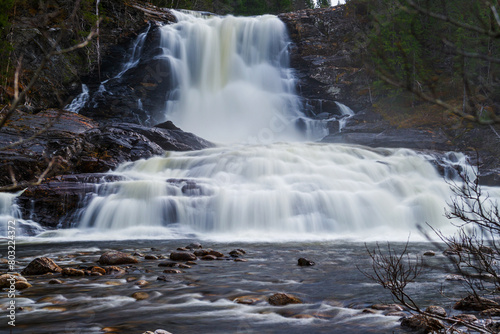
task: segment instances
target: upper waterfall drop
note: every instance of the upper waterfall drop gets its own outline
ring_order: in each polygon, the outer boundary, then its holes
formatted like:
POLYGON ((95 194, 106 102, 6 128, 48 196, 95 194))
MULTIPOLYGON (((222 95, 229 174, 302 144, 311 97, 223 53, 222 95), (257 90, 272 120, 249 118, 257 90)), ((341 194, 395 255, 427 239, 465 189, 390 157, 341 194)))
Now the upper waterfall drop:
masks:
POLYGON ((302 137, 294 124, 303 116, 299 107, 299 99, 295 92, 295 82, 292 70, 289 66, 288 47, 290 43, 284 23, 274 16, 268 15, 253 17, 225 17, 193 15, 174 11, 178 23, 161 27, 161 46, 164 56, 168 61, 171 72, 171 88, 166 105, 166 117, 184 130, 192 132, 212 141, 223 142, 268 143, 280 140, 295 140, 302 137))

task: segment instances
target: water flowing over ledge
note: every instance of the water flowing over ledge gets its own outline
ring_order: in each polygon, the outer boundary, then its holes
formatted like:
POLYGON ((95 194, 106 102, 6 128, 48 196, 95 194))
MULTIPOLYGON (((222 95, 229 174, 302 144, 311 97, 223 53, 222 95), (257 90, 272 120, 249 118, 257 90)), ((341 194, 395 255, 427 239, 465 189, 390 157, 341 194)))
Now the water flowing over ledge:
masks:
POLYGON ((222 240, 287 240, 352 238, 357 239, 406 239, 410 231, 416 231, 417 224, 429 223, 439 228, 448 226, 448 220, 444 216, 444 209, 452 194, 449 186, 426 158, 410 150, 372 149, 357 146, 302 143, 281 143, 265 146, 249 146, 221 147, 186 153, 177 152, 164 156, 122 165, 116 172, 127 180, 102 185, 99 195, 94 197, 83 214, 79 228, 98 233, 108 233, 117 238, 126 237, 132 230, 137 237, 141 232, 150 235, 156 232, 170 238, 181 235, 222 240))
POLYGON ((173 88, 169 93, 166 109, 166 117, 185 130, 192 132, 212 141, 227 142, 268 143, 278 140, 294 140, 302 138, 318 139, 325 135, 323 128, 306 122, 305 134, 300 134, 297 128, 297 122, 304 117, 299 107, 299 99, 295 92, 295 81, 292 70, 289 66, 288 47, 290 43, 285 25, 275 16, 267 15, 255 17, 210 17, 174 12, 178 20, 176 24, 161 27, 161 45, 163 55, 168 61, 172 75, 171 84, 173 88))

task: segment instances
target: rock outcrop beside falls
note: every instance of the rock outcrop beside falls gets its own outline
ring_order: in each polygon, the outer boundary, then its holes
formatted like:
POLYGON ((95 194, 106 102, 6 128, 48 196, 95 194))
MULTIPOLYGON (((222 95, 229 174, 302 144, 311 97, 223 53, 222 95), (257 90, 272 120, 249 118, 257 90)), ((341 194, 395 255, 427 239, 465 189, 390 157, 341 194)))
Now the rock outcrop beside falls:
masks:
POLYGON ((345 6, 317 9, 308 9, 295 12, 281 14, 277 16, 286 24, 291 38, 294 43, 291 49, 291 67, 296 69, 299 94, 304 98, 312 113, 318 115, 324 112, 335 114, 337 107, 335 101, 341 102, 355 111, 359 111, 367 108, 371 105, 369 93, 369 87, 370 79, 364 67, 355 38, 360 31, 360 22, 354 17, 345 14, 345 6))

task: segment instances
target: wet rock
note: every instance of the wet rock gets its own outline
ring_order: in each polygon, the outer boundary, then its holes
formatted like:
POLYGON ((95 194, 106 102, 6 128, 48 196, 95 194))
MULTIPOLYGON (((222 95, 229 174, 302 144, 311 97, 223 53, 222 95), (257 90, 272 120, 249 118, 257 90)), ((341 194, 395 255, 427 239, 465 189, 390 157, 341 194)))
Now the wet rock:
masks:
POLYGON ((236 258, 235 257, 234 262, 249 262, 247 261, 249 260, 240 258, 236 258))
POLYGON ((157 279, 159 281, 168 281, 170 280, 166 277, 168 276, 162 275, 160 276, 158 276, 157 279))
POLYGON ((440 330, 445 328, 443 324, 438 320, 420 315, 412 315, 414 316, 407 317, 402 319, 401 324, 402 327, 405 327, 413 331, 417 331, 420 333, 429 333, 436 332, 440 330))
POLYGON ((208 255, 211 255, 217 257, 217 258, 224 257, 224 254, 220 252, 212 250, 211 250, 208 255))
POLYGON ((425 256, 434 256, 437 254, 433 251, 427 251, 422 254, 425 256))
POLYGON ((187 260, 186 265, 191 265, 189 266, 196 265, 198 264, 194 261, 188 261, 187 260))
POLYGON ((145 280, 139 280, 134 283, 134 284, 138 286, 144 286, 149 284, 149 282, 145 280))
POLYGON ((105 270, 107 275, 114 275, 116 276, 125 274, 125 270, 119 267, 115 266, 109 266, 104 268, 105 270))
POLYGON ((22 290, 28 288, 32 286, 25 278, 18 274, 4 274, 0 276, 0 289, 4 289, 4 288, 8 289, 10 288, 12 283, 14 284, 16 290, 22 290))
POLYGON ((425 310, 426 313, 437 315, 444 317, 448 316, 447 315, 447 313, 443 307, 437 306, 428 306, 425 310))
POLYGON ((453 308, 457 310, 468 311, 483 311, 492 308, 498 308, 500 307, 498 303, 492 300, 485 298, 481 297, 477 297, 473 295, 469 295, 456 303, 453 308))
POLYGON ((22 271, 22 275, 44 275, 42 274, 61 272, 62 270, 52 259, 45 257, 39 257, 41 258, 36 258, 28 264, 28 266, 22 271))
POLYGON ((235 302, 239 304, 252 305, 263 300, 263 298, 262 297, 252 296, 241 296, 234 299, 233 298, 233 302, 235 302))
POLYGON ((158 257, 154 255, 147 255, 143 257, 147 260, 158 260, 158 257))
POLYGON ((178 266, 179 268, 184 269, 190 269, 191 267, 190 265, 184 264, 183 263, 179 263, 178 266))
POLYGON ((192 249, 191 250, 195 249, 199 249, 203 248, 201 244, 197 242, 194 242, 185 247, 188 249, 192 249))
POLYGON ((377 314, 377 311, 373 309, 364 309, 363 308, 362 313, 374 314, 377 314))
POLYGON ((177 274, 182 273, 182 271, 178 269, 166 269, 162 272, 168 274, 177 274))
POLYGON ((106 270, 103 268, 96 266, 94 266, 90 268, 90 272, 93 273, 98 273, 102 275, 105 275, 106 274, 106 270))
POLYGON ((229 254, 231 257, 235 257, 235 258, 243 256, 243 255, 247 253, 244 250, 240 249, 236 249, 229 252, 229 254))
POLYGON ((157 265, 160 267, 178 267, 179 265, 179 263, 170 261, 166 261, 168 262, 162 262, 157 265))
POLYGON ((196 255, 192 253, 188 252, 172 252, 170 255, 170 259, 174 261, 192 261, 197 259, 196 255))
POLYGON ((149 294, 145 292, 136 292, 132 294, 132 297, 136 299, 137 300, 144 300, 148 298, 149 298, 149 294))
POLYGON ((476 316, 471 314, 461 314, 453 316, 453 319, 462 320, 460 321, 467 322, 474 322, 478 320, 476 316))
POLYGON ((71 268, 64 268, 61 273, 64 276, 84 276, 85 274, 86 273, 82 270, 71 268))
POLYGON ((483 317, 500 317, 500 308, 489 308, 491 309, 487 309, 480 312, 480 316, 483 317))
POLYGON ((268 300, 269 304, 270 304, 274 306, 282 306, 290 304, 299 304, 303 302, 298 298, 292 295, 283 293, 276 293, 271 296, 270 296, 268 300))
POLYGON ((311 266, 315 265, 315 262, 312 261, 304 258, 299 258, 298 261, 298 265, 301 266, 311 266))
POLYGON ((58 279, 52 279, 50 280, 49 280, 48 284, 63 284, 63 281, 62 281, 58 279))
POLYGON ((141 257, 145 257, 145 255, 143 253, 135 252, 131 255, 141 257))
POLYGON ((201 260, 208 261, 212 261, 217 259, 217 257, 213 255, 204 255, 206 256, 202 256, 201 259, 201 260))
POLYGON ((210 249, 200 249, 196 250, 192 253, 194 254, 198 257, 202 257, 208 255, 209 255, 212 250, 210 249))
POLYGON ((110 265, 131 264, 138 263, 139 261, 134 257, 129 254, 118 251, 108 251, 101 255, 101 256, 98 262, 103 265, 110 265))
POLYGON ((179 247, 175 250, 180 251, 189 251, 189 249, 185 247, 179 247))

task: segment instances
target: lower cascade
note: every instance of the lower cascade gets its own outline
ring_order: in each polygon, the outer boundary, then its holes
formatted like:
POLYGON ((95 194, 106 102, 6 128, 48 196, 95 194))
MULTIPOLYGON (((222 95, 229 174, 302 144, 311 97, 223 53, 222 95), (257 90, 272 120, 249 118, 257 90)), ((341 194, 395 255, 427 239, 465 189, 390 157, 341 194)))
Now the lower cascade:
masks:
POLYGON ((92 199, 83 214, 79 228, 95 228, 100 232, 111 231, 116 236, 129 230, 134 234, 149 233, 158 236, 162 233, 193 233, 199 237, 277 239, 284 238, 301 239, 305 237, 334 238, 342 236, 367 237, 377 231, 387 237, 408 236, 408 231, 414 230, 417 224, 445 225, 444 208, 451 195, 450 187, 425 158, 411 150, 374 149, 340 144, 279 143, 265 146, 249 146, 221 147, 186 153, 179 152, 123 165, 116 172, 126 180, 102 185, 99 194, 92 199))

